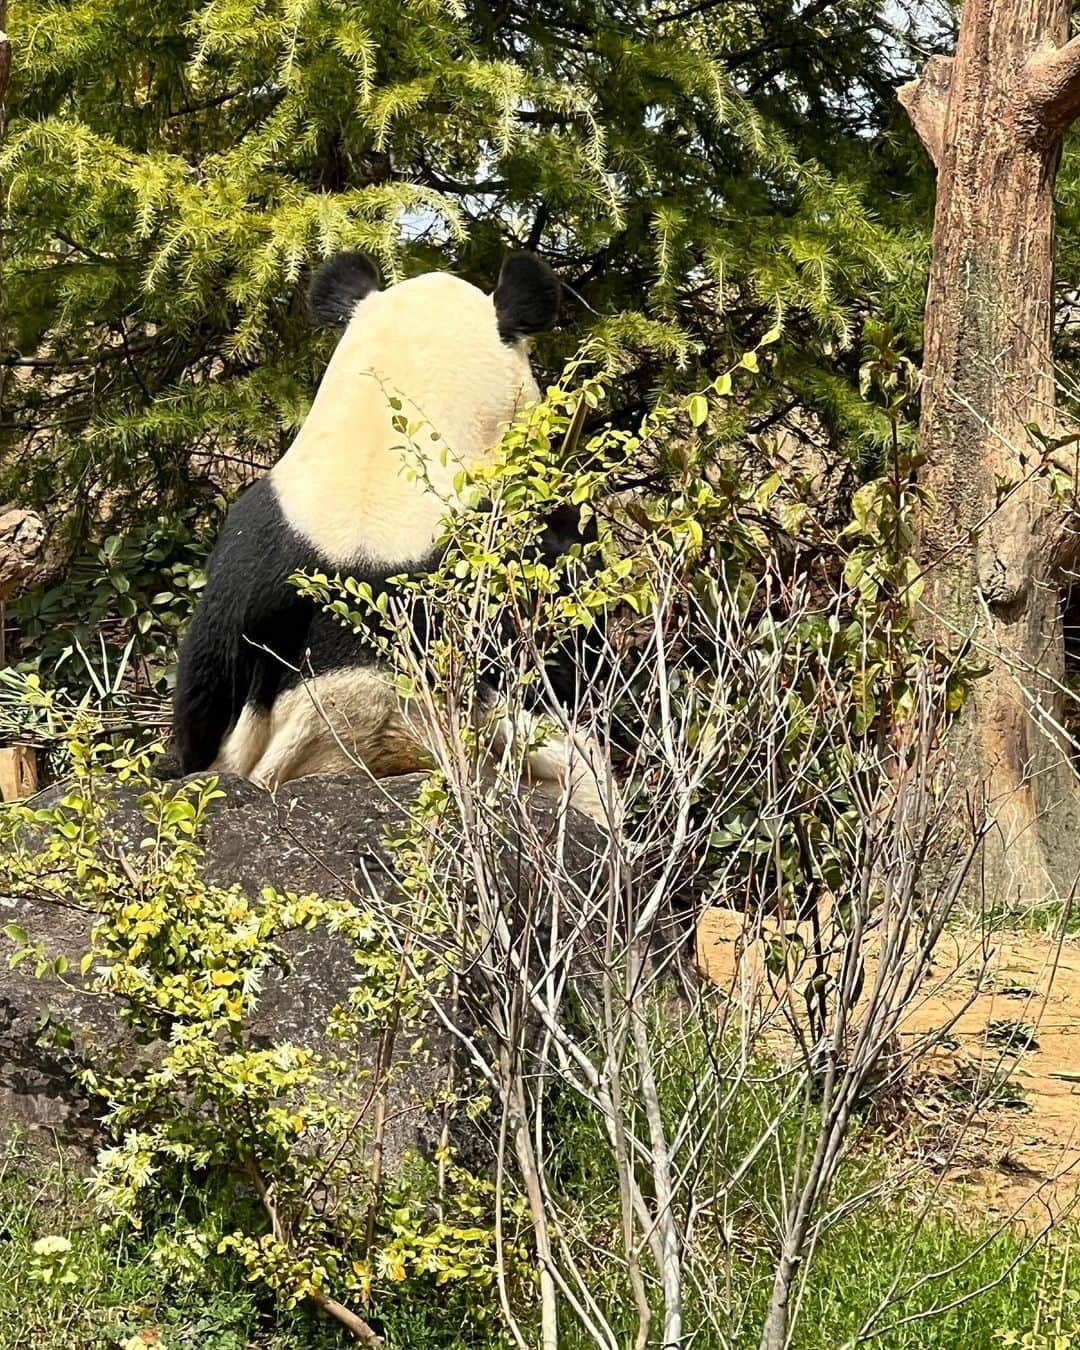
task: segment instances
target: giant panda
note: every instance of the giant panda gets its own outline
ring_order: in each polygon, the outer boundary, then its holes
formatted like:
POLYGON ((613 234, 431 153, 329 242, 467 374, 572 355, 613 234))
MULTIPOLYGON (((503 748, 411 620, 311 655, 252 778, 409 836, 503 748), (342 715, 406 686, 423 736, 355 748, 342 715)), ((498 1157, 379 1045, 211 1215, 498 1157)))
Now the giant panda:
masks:
MULTIPOLYGON (((474 466, 499 444, 503 427, 538 396, 525 341, 556 321, 559 282, 547 264, 527 252, 507 256, 493 296, 447 272, 428 273, 381 289, 375 268, 362 254, 342 253, 322 264, 312 279, 308 299, 314 321, 341 333, 308 415, 295 440, 269 474, 247 489, 232 507, 209 561, 207 583, 181 648, 174 698, 174 737, 183 772, 235 772, 271 789, 309 773, 364 769, 377 777, 416 770, 428 763, 417 727, 373 653, 287 582, 297 570, 341 573, 382 588, 393 575, 431 567, 457 468, 474 466), (407 451, 394 415, 418 419, 438 437, 415 436, 407 451), (432 445, 422 473, 415 472, 416 443, 432 445)), ((579 753, 582 742, 555 736, 535 745, 527 760, 530 776, 550 792, 566 789, 572 803, 595 818, 603 816, 595 755, 579 753)), ((565 509, 549 522, 545 548, 566 548, 579 536, 565 509)), ((560 698, 569 702, 583 672, 561 669, 551 680, 560 698)))

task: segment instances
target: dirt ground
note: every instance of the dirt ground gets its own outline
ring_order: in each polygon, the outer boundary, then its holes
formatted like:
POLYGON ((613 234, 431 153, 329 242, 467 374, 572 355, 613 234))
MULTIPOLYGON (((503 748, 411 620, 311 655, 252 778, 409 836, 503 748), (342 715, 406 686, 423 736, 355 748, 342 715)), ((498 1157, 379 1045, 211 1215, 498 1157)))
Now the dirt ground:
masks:
MULTIPOLYGON (((949 1028, 945 1044, 929 1052, 912 1074, 913 1093, 903 1113, 928 1148, 929 1163, 945 1180, 950 1195, 961 1204, 997 1214, 1061 1212, 1080 1202, 1080 937, 1061 939, 1031 933, 998 931, 987 935, 945 935, 937 949, 933 972, 902 1025, 899 1037, 906 1052, 925 1041, 927 1032, 949 1028)), ((699 934, 699 960, 717 984, 757 1016, 767 1017, 778 1001, 775 983, 765 972, 761 942, 746 942, 742 915, 714 909, 704 917, 699 934)), ((783 1040, 782 1019, 772 1018, 770 1037, 783 1040)))

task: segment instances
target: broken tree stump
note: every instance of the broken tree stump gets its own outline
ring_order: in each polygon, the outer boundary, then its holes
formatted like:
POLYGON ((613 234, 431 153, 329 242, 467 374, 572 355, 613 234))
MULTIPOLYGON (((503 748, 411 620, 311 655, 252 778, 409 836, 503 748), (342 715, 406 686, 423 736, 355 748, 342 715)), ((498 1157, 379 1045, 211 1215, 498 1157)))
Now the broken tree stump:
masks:
POLYGON ((0 748, 0 800, 8 802, 24 799, 36 793, 38 789, 37 759, 35 750, 31 746, 17 745, 0 748))

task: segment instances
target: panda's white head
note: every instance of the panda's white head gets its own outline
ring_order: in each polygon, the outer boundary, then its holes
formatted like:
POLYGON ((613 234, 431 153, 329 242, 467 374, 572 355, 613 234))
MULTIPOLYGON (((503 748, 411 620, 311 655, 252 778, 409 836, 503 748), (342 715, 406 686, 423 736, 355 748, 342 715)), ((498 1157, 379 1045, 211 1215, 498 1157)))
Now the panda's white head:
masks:
MULTIPOLYGON (((394 305, 407 306, 414 295, 416 282, 452 282, 460 295, 463 287, 493 303, 499 337, 504 342, 513 342, 551 327, 557 315, 559 300, 559 283, 549 266, 531 252, 516 252, 509 255, 503 265, 495 292, 490 296, 449 273, 431 273, 393 287, 394 305)), ((341 331, 348 327, 355 314, 358 303, 381 289, 378 273, 372 261, 362 252, 340 252, 322 263, 312 275, 308 295, 309 310, 316 326, 341 331)), ((410 311, 401 309, 403 317, 410 311)))
MULTIPOLYGON (((440 434, 452 441, 469 421, 481 440, 497 439, 500 426, 512 418, 522 403, 538 398, 525 339, 552 326, 559 310, 559 283, 550 268, 532 253, 512 253, 505 261, 493 295, 447 272, 428 273, 381 290, 374 266, 363 254, 343 253, 328 260, 313 274, 308 301, 315 323, 341 331, 340 362, 355 371, 360 363, 374 371, 398 394, 417 406, 440 434)), ((475 452, 475 445, 456 447, 466 458, 475 452)))
POLYGON ((529 364, 526 339, 555 323, 560 289, 551 268, 530 253, 514 253, 506 259, 493 295, 447 272, 428 273, 380 290, 375 268, 363 255, 343 252, 316 270, 308 296, 314 322, 342 332, 302 431, 271 475, 287 518, 331 561, 349 561, 359 555, 380 563, 416 560, 436 536, 457 469, 474 466, 499 443, 505 425, 540 395, 529 364), (406 450, 394 425, 394 401, 402 405, 407 419, 423 427, 406 450), (419 444, 428 460, 421 482, 407 463, 419 444))

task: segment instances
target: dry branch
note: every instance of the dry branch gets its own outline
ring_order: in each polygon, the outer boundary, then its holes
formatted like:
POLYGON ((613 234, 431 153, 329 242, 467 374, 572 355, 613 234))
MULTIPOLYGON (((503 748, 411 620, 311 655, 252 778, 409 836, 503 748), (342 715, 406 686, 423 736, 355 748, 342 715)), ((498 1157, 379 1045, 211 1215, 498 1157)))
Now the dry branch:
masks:
MULTIPOLYGON (((614 1350, 619 1344, 683 1344, 688 1295, 714 1331, 730 1336, 721 1265, 705 1240, 704 1215, 718 1220, 762 1152, 774 1149, 781 1120, 804 1114, 800 1160, 785 1169, 785 1202, 770 1214, 778 1258, 763 1346, 790 1344, 814 1247, 833 1221, 828 1201, 838 1172, 853 1147, 856 1107, 871 1096, 887 1054, 891 1073, 900 1073, 933 1046, 934 1035, 897 1052, 897 1028, 925 978, 945 918, 954 910, 971 849, 939 883, 922 866, 954 809, 930 788, 929 754, 940 733, 941 690, 923 689, 899 772, 854 782, 858 821, 839 893, 820 917, 817 951, 790 941, 789 994, 771 1025, 790 1020, 792 1057, 775 1068, 784 1089, 730 1168, 710 1177, 707 1161, 735 1104, 753 1091, 751 1064, 768 1051, 766 1019, 685 980, 672 1000, 671 955, 690 939, 697 912, 672 905, 682 886, 696 876, 715 901, 739 893, 752 934, 757 906, 774 893, 769 861, 745 878, 738 851, 701 875, 711 833, 741 799, 740 774, 717 773, 728 762, 775 785, 764 809, 774 829, 806 812, 806 780, 821 772, 817 759, 777 769, 791 755, 792 697, 782 642, 770 657, 747 650, 742 608, 733 597, 708 614, 686 607, 669 559, 656 558, 656 605, 641 621, 632 679, 595 690, 589 732, 597 744, 610 744, 619 717, 639 729, 628 777, 651 775, 648 805, 597 846, 595 865, 580 873, 569 866, 563 837, 537 832, 525 808, 505 818, 522 767, 509 752, 496 766, 501 788, 492 794, 469 752, 471 650, 485 648, 483 603, 461 638, 460 684, 448 679, 435 702, 413 649, 402 644, 401 660, 454 808, 433 826, 426 875, 448 914, 458 914, 463 999, 482 1032, 434 997, 431 1012, 453 1035, 496 1098, 500 1116, 497 1182, 499 1250, 504 1198, 515 1191, 526 1200, 539 1280, 535 1345, 555 1346, 569 1321, 595 1350, 614 1350), (618 1333, 595 1277, 595 1247, 549 1177, 546 1141, 555 1129, 549 1101, 573 1093, 607 1139, 603 1165, 617 1182, 627 1292, 637 1313, 633 1342, 618 1333), (526 911, 510 918, 497 865, 509 832, 529 885, 526 911), (818 1025, 810 1029, 792 992, 812 979, 821 986, 818 1025), (689 699, 677 693, 692 670, 691 651, 717 676, 689 699), (678 1062, 690 1081, 670 1117, 671 1065, 678 1062), (863 943, 873 930, 882 969, 867 979, 863 943), (458 899, 472 897, 464 923, 458 899)), ((821 731, 845 763, 866 762, 869 746, 853 740, 844 692, 825 681, 814 704, 821 731)), ((815 603, 799 584, 777 578, 789 620, 815 603)), ((499 1300, 516 1344, 525 1342, 501 1274, 499 1300)), ((808 837, 806 871, 818 875, 822 863, 808 837)))
MULTIPOLYGON (((359 1341, 375 1350, 383 1345, 383 1340, 366 1321, 351 1309, 317 1288, 308 1290, 308 1297, 315 1304, 344 1327, 359 1341)), ((274 1238, 289 1250, 289 1235, 283 1223, 274 1197, 272 1185, 267 1184, 255 1159, 248 1159, 246 1171, 253 1184, 269 1220, 274 1238)))

